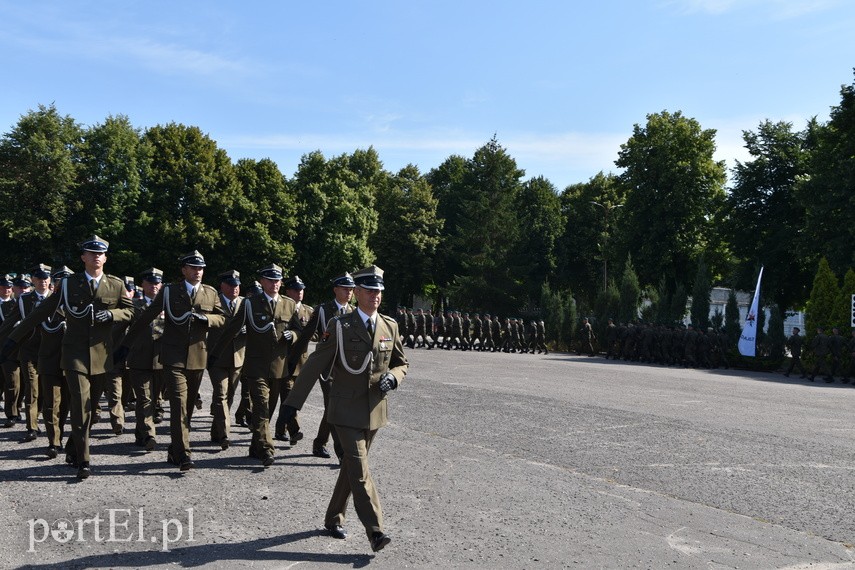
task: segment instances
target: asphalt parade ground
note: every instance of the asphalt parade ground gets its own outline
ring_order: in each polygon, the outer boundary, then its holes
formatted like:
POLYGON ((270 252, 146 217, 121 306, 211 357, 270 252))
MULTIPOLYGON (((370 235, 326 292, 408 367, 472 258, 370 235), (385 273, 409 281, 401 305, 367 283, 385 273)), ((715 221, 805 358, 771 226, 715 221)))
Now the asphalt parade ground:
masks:
POLYGON ((234 426, 229 450, 209 442, 210 383, 203 383, 204 408, 194 415, 191 434, 195 469, 183 474, 165 461, 169 419, 158 426, 158 448, 150 454, 133 445, 133 412, 129 413, 124 436, 115 436, 104 418, 92 431, 92 477, 79 483, 61 456, 50 461, 44 454, 45 439, 23 444, 21 427, 0 430, 0 566, 11 568, 460 568, 855 568, 855 388, 732 370, 689 370, 559 354, 541 355, 409 350, 410 374, 390 399, 390 425, 380 431, 368 456, 392 543, 375 555, 351 506, 345 527, 349 538, 337 541, 322 532, 323 517, 337 472, 332 462, 310 455, 323 403, 317 388, 299 416, 306 439, 291 447, 277 441, 276 463, 266 469, 248 455, 249 429, 234 426))

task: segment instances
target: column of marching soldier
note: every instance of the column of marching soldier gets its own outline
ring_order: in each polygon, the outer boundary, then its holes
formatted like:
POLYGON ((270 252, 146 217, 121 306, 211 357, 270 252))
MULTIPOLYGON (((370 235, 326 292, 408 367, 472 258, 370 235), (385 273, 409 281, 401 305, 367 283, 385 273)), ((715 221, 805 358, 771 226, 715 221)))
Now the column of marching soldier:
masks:
POLYGON ((316 457, 332 458, 327 446, 331 436, 340 467, 339 476, 324 525, 335 538, 345 538, 344 514, 351 495, 375 552, 390 542, 382 530, 382 514, 367 466, 367 453, 377 429, 386 424, 386 395, 403 380, 407 367, 395 321, 376 312, 383 288, 383 273, 376 265, 331 279, 334 298, 314 309, 302 303, 305 284, 297 275, 286 279, 281 268, 274 263, 258 271, 258 279, 245 297, 240 294, 240 275, 235 269, 219 273, 219 291, 201 282, 206 264, 203 255, 195 250, 178 259, 183 280, 165 284, 162 270, 152 267, 124 280, 104 273, 109 243, 96 235, 80 244, 84 272, 38 264, 28 274, 0 278, 0 357, 4 378, 5 428, 25 422, 25 442, 41 437, 38 416, 43 415, 48 457, 57 458, 70 414, 70 433, 65 442, 65 461, 77 468, 77 479, 91 476, 89 437, 102 394, 107 396, 111 426, 116 435, 123 434, 126 406, 135 410, 134 442, 148 453, 157 448, 155 425, 163 420, 162 398, 169 400, 170 436, 166 459, 184 472, 194 468, 188 431, 194 409, 202 408, 198 396, 205 369, 212 384, 210 439, 224 450, 230 448, 230 409, 241 385, 236 422, 250 427, 252 436, 249 453, 266 467, 274 462, 273 438, 295 444, 303 438, 297 413, 317 380, 322 387, 325 411, 311 450, 316 457), (318 340, 317 358, 307 356, 309 341, 318 340), (348 336, 347 355, 357 355, 360 362, 347 362, 343 338, 348 336), (278 404, 281 410, 271 434, 271 421, 278 404), (351 304, 355 290, 358 304, 351 304))
POLYGON ((548 354, 545 332, 545 324, 543 320, 532 320, 526 325, 524 318, 502 318, 485 313, 482 318, 479 313, 473 313, 471 317, 468 312, 449 310, 433 315, 430 310, 399 307, 395 317, 404 343, 408 348, 417 348, 455 350, 469 350, 489 352, 548 354))

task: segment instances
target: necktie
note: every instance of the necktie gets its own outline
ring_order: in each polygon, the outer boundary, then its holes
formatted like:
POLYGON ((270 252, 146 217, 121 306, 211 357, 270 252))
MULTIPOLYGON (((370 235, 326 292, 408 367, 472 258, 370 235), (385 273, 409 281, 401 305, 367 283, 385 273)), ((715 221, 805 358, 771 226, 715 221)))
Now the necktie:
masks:
POLYGON ((230 301, 229 302, 229 306, 230 312, 232 312, 233 313, 235 309, 235 302, 236 301, 232 300, 230 301))
POLYGON ((275 313, 275 308, 276 304, 275 300, 271 299, 269 302, 271 313, 275 313))
POLYGON ((340 315, 344 315, 345 313, 345 309, 344 307, 340 307, 339 311, 340 315))
POLYGON ((373 338, 374 332, 374 328, 372 324, 371 318, 367 318, 369 319, 366 319, 366 326, 369 337, 373 338))
POLYGON ((96 293, 97 287, 96 280, 94 279, 90 279, 89 283, 91 295, 94 297, 95 293, 96 293))
POLYGON ((195 286, 191 288, 191 292, 190 296, 191 298, 191 302, 195 302, 196 292, 197 294, 197 289, 195 286))

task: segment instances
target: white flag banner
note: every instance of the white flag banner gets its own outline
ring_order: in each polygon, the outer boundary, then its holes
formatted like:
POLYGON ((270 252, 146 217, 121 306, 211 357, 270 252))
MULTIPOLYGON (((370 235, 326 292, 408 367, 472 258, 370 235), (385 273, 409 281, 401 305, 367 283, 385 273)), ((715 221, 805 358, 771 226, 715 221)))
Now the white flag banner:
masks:
POLYGON ((757 322, 757 317, 761 282, 763 271, 763 267, 761 266, 753 299, 744 324, 738 343, 738 349, 741 355, 745 356, 756 357, 757 322))

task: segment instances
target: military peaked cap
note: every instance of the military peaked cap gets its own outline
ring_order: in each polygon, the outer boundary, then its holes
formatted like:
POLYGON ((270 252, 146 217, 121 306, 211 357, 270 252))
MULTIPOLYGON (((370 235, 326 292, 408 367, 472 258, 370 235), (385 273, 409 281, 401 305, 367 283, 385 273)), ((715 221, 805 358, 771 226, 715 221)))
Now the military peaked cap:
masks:
POLYGON ((146 281, 152 283, 163 283, 163 271, 157 268, 151 267, 141 272, 139 276, 141 281, 146 281))
POLYGON ((331 280, 332 285, 335 287, 340 287, 351 288, 355 287, 355 284, 353 278, 350 273, 346 272, 344 274, 336 277, 331 280))
POLYGON ((194 251, 185 254, 180 257, 179 260, 182 266, 207 267, 203 255, 197 250, 192 250, 194 251))
POLYGON ((284 282, 283 287, 284 285, 285 289, 302 290, 306 288, 304 283, 299 276, 295 275, 284 282))
POLYGON ((30 274, 34 277, 41 279, 47 279, 51 277, 51 272, 52 268, 44 264, 41 263, 31 269, 30 270, 30 274))
POLYGON ((79 245, 82 251, 89 251, 99 253, 104 253, 108 251, 109 246, 109 242, 96 235, 94 235, 81 242, 79 245))
POLYGON ((356 286, 366 289, 377 290, 384 290, 383 270, 375 265, 371 265, 358 271, 353 274, 353 279, 356 286))
POLYGON ((237 270, 231 269, 233 270, 224 271, 217 276, 221 283, 225 283, 232 286, 237 286, 241 284, 240 278, 240 274, 237 270))
POLYGON ((271 264, 259 270, 259 274, 261 277, 273 280, 281 280, 283 277, 283 269, 279 266, 275 264, 271 264))

